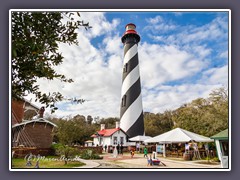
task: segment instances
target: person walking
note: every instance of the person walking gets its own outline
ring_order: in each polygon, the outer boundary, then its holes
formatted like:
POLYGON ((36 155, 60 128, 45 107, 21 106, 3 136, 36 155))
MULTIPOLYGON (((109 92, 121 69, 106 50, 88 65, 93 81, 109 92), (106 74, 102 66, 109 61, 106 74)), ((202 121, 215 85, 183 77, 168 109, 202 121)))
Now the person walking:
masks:
POLYGON ((148 154, 148 150, 146 146, 144 148, 144 157, 148 157, 147 154, 148 154))

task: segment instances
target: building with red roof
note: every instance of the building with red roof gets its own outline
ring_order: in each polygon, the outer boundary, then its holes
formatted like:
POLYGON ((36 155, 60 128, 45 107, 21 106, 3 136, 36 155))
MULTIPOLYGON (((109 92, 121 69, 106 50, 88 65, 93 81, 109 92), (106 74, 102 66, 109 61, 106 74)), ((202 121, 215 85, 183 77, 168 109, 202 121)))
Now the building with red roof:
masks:
POLYGON ((119 126, 119 122, 116 122, 116 127, 112 129, 105 129, 105 124, 101 124, 101 129, 91 136, 92 138, 93 136, 93 141, 95 146, 103 146, 107 145, 108 146, 121 145, 126 146, 127 144, 127 135, 119 126))

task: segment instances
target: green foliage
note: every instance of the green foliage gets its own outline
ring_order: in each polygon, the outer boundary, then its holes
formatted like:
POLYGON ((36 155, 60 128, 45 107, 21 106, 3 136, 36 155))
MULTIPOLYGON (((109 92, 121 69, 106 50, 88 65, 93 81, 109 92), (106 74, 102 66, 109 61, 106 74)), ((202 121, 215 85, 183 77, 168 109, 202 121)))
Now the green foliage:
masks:
POLYGON ((159 135, 172 129, 178 127, 209 137, 227 128, 228 126, 228 94, 227 89, 223 88, 213 90, 210 94, 209 97, 205 99, 203 98, 199 98, 192 101, 191 103, 185 104, 178 108, 172 111, 166 111, 163 113, 156 113, 158 114, 150 113, 144 113, 144 119, 145 131, 146 135, 153 136, 159 135))
POLYGON ((88 140, 90 136, 96 132, 96 128, 94 125, 88 124, 84 116, 77 115, 69 120, 62 119, 56 120, 53 122, 59 127, 55 129, 54 134, 54 138, 59 142, 70 146, 74 144, 79 144, 83 145, 84 143, 84 141, 88 140))
POLYGON ((163 133, 168 131, 172 129, 173 125, 173 122, 171 118, 171 111, 165 111, 163 114, 159 113, 156 114, 152 113, 144 113, 144 123, 145 131, 146 135, 151 136, 153 136, 152 137, 163 133))
POLYGON ((82 157, 80 158, 87 159, 101 159, 104 157, 99 156, 96 152, 90 149, 86 149, 82 151, 80 156, 82 157))
POLYGON ((219 158, 217 157, 215 157, 211 159, 211 161, 216 162, 220 162, 219 158))
POLYGON ((67 158, 71 156, 75 156, 75 155, 79 154, 79 150, 76 148, 71 147, 67 145, 60 144, 56 144, 56 145, 52 147, 55 148, 55 151, 57 155, 63 155, 67 158))
POLYGON ((120 121, 120 119, 116 117, 111 117, 107 118, 103 118, 99 120, 101 121, 95 123, 100 127, 100 124, 105 124, 105 128, 112 129, 110 128, 115 128, 116 126, 116 121, 120 121))
MULTIPOLYGON (((72 157, 72 158, 80 153, 80 151, 76 148, 74 148, 64 144, 57 144, 53 146, 54 149, 56 154, 58 155, 65 156, 63 157, 67 159, 71 157, 72 157)), ((65 161, 64 161, 66 165, 67 163, 66 159, 65 161)))
POLYGON ((87 118, 87 122, 88 124, 92 124, 93 119, 92 116, 88 115, 87 118))
MULTIPOLYGON (((58 49, 59 43, 66 43, 70 45, 74 44, 78 44, 76 31, 80 26, 84 26, 87 30, 91 27, 87 24, 84 24, 83 21, 76 20, 72 17, 73 13, 63 12, 12 12, 11 17, 12 25, 11 29, 12 55, 11 54, 12 62, 12 97, 16 99, 22 98, 28 94, 32 93, 42 104, 45 104, 51 108, 53 113, 56 110, 55 103, 64 99, 61 93, 57 92, 49 93, 43 93, 39 90, 39 86, 35 84, 40 77, 49 80, 58 79, 63 82, 73 82, 73 79, 68 79, 63 75, 56 72, 54 67, 61 64, 63 60, 63 57, 61 53, 58 49), (64 16, 69 19, 65 24, 62 20, 64 16)), ((74 102, 82 103, 84 101, 73 99, 74 102)))
MULTIPOLYGON (((213 135, 227 128, 228 126, 228 99, 225 95, 227 94, 226 89, 221 88, 213 91, 209 96, 209 98, 199 98, 194 100, 190 103, 184 105, 174 110, 156 114, 152 113, 144 113, 144 118, 145 134, 153 137, 168 131, 174 128, 179 127, 208 137, 213 135)), ((79 144, 83 145, 85 141, 89 139, 96 131, 100 129, 100 124, 105 124, 107 128, 115 128, 115 122, 120 120, 117 118, 109 118, 101 119, 96 122, 92 121, 92 117, 88 115, 87 119, 83 116, 77 115, 68 120, 64 119, 57 119, 51 120, 59 127, 55 129, 54 134, 54 138, 55 142, 59 142, 71 146, 75 144, 79 144)))
POLYGON ((211 136, 227 128, 228 126, 228 102, 227 89, 221 88, 220 88, 213 91, 212 92, 207 99, 200 98, 192 101, 192 102, 175 110, 173 114, 172 118, 175 124, 175 127, 180 127, 187 130, 200 134, 207 136, 211 136))
POLYGON ((104 123, 105 125, 106 123, 106 128, 115 128, 115 124, 116 120, 120 121, 119 120, 118 118, 112 118, 102 119, 98 122, 92 123, 93 118, 91 116, 87 116, 87 120, 84 116, 80 115, 75 115, 77 116, 72 117, 67 120, 68 119, 56 119, 58 118, 51 119, 47 119, 50 121, 56 124, 58 128, 55 128, 53 133, 54 137, 54 142, 56 142, 70 146, 72 146, 76 144, 79 145, 84 145, 84 142, 88 140, 96 131, 100 129, 100 124, 104 123))

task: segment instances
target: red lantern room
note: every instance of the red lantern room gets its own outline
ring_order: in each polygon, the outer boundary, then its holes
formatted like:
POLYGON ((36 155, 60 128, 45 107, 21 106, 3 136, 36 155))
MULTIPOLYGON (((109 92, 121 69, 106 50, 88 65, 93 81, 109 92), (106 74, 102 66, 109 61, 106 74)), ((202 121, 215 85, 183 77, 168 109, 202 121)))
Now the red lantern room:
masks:
POLYGON ((127 37, 133 37, 136 41, 137 44, 140 40, 140 37, 135 29, 136 29, 136 25, 132 23, 130 23, 126 25, 125 28, 126 30, 122 37, 122 41, 123 43, 127 43, 126 40, 127 37))

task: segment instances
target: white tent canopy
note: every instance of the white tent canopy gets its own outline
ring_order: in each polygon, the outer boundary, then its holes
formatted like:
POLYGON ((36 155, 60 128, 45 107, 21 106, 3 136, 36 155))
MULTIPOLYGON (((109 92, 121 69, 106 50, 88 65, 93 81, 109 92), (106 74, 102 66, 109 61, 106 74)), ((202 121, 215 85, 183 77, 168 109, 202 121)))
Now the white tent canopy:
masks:
POLYGON ((160 135, 156 136, 152 138, 150 138, 144 141, 146 143, 155 143, 153 142, 165 144, 174 143, 180 143, 193 141, 198 142, 213 142, 213 140, 209 138, 192 132, 180 128, 176 128, 160 135))
POLYGON ((149 136, 138 135, 138 136, 133 137, 128 140, 133 141, 141 142, 151 138, 153 137, 149 136))

